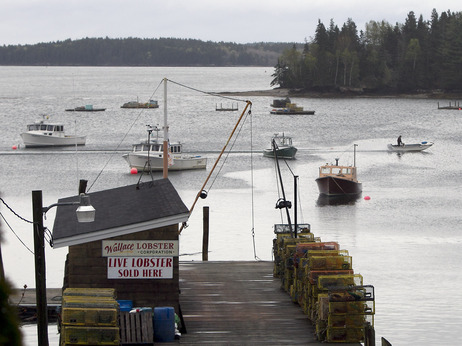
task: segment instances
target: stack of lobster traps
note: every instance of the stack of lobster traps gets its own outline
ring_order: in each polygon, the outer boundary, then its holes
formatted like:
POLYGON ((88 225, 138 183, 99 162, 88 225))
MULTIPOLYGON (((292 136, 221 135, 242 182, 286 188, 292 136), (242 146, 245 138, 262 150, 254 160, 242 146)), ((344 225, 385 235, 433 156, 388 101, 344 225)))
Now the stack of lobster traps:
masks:
POLYGON ((120 345, 120 336, 118 315, 119 313, 119 305, 116 299, 116 294, 115 289, 109 288, 68 288, 64 290, 62 298, 62 307, 60 331, 60 345, 120 345))
POLYGON ((297 302, 310 320, 316 327, 316 335, 319 341, 352 343, 365 341, 367 332, 373 331, 375 308, 374 286, 364 285, 362 275, 353 273, 352 259, 347 250, 340 249, 338 242, 323 242, 311 232, 309 224, 298 225, 296 233, 290 229, 289 225, 276 224, 274 228, 276 236, 273 242, 274 264, 274 276, 280 278, 282 287, 290 296, 293 302, 297 302))

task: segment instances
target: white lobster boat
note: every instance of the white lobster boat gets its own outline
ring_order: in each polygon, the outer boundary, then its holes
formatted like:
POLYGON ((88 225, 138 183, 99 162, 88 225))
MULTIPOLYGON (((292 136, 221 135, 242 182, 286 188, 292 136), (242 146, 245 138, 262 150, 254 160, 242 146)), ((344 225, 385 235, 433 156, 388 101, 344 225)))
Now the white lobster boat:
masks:
POLYGON ((64 125, 60 123, 56 123, 48 122, 48 116, 44 115, 42 119, 27 125, 27 132, 21 133, 21 137, 26 147, 51 147, 66 146, 85 145, 86 141, 86 136, 76 135, 66 135, 64 131, 64 125))
MULTIPOLYGON (((152 128, 149 125, 148 130, 149 135, 147 140, 142 140, 132 146, 132 152, 123 155, 123 157, 127 162, 131 168, 135 168, 139 171, 163 171, 163 144, 162 140, 159 140, 158 133, 161 130, 156 127, 152 128), (157 134, 155 139, 150 138, 152 131, 156 131, 157 134)), ((182 143, 170 143, 169 145, 168 170, 184 170, 205 169, 207 164, 207 158, 196 155, 190 155, 182 153, 182 143)))

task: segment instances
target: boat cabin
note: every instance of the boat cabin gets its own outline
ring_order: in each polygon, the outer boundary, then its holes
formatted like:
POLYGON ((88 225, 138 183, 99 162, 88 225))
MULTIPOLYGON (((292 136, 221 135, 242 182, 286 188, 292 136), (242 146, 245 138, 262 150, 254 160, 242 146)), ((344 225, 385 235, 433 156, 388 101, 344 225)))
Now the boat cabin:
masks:
MULTIPOLYGON (((145 142, 146 143, 141 143, 133 145, 133 152, 148 152, 146 151, 161 153, 163 152, 163 143, 157 142, 149 144, 145 142)), ((181 149, 182 145, 180 143, 176 143, 174 144, 170 144, 169 147, 171 153, 175 154, 179 154, 182 152, 181 149)))
POLYGON ((346 179, 356 180, 356 168, 352 166, 346 166, 330 165, 326 164, 326 165, 320 167, 319 172, 319 177, 334 176, 343 177, 346 179))
POLYGON ((292 138, 290 137, 275 135, 273 138, 273 139, 275 143, 278 147, 283 147, 292 146, 292 138))
POLYGON ((40 123, 36 123, 27 125, 27 130, 30 131, 41 131, 60 132, 64 132, 64 126, 62 125, 45 124, 42 122, 40 123))

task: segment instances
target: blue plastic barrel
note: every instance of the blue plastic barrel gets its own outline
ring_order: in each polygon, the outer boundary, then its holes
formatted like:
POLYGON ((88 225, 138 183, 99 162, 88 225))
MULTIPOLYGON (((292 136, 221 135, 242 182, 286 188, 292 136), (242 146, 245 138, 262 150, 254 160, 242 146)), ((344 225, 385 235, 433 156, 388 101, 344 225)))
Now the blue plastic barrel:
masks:
POLYGON ((154 337, 155 341, 160 342, 169 342, 174 341, 175 335, 175 315, 173 307, 154 307, 154 337))

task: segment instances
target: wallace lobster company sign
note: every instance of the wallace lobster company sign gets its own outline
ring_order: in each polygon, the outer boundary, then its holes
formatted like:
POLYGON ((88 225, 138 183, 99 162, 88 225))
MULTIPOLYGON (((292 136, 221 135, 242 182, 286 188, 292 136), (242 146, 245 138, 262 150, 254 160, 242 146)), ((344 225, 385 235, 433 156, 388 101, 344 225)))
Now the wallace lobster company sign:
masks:
POLYGON ((104 240, 102 243, 102 256, 105 257, 171 257, 171 256, 175 257, 179 256, 179 244, 178 240, 108 240, 104 240))

